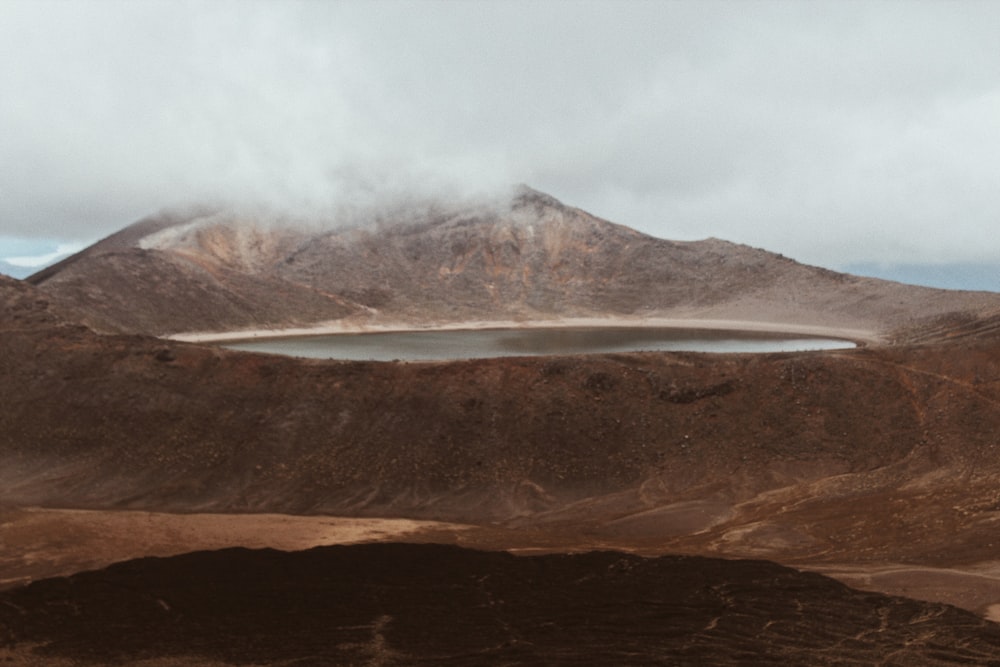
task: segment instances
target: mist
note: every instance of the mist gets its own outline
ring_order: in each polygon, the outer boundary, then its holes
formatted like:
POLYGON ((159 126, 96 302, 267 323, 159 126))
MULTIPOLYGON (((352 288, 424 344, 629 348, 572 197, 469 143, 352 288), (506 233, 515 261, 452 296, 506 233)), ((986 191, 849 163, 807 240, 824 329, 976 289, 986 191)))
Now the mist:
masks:
POLYGON ((0 88, 9 92, 0 108, 0 233, 12 237, 89 243, 157 210, 206 202, 266 207, 316 219, 407 200, 494 198, 521 181, 599 216, 660 237, 686 240, 717 236, 822 265, 996 262, 1000 256, 1000 192, 994 187, 1000 156, 1000 54, 994 46, 1000 6, 987 2, 861 3, 733 2, 156 2, 0 2, 0 88))

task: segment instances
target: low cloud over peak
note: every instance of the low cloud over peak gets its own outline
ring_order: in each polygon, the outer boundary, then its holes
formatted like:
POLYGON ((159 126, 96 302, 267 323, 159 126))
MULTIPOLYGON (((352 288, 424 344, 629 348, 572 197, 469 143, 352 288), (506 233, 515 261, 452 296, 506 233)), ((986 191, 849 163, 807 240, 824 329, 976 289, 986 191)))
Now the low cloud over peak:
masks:
POLYGON ((488 4, 368 2, 7 2, 0 4, 0 85, 8 94, 0 111, 0 216, 6 233, 92 240, 163 207, 200 201, 260 202, 287 210, 326 210, 415 193, 452 196, 497 192, 520 180, 603 217, 664 237, 686 239, 716 236, 769 248, 813 263, 908 261, 987 261, 1000 257, 1000 243, 993 231, 1000 204, 993 182, 1000 160, 993 148, 1000 139, 1000 61, 993 34, 1000 8, 990 3, 808 3, 497 2, 488 4))

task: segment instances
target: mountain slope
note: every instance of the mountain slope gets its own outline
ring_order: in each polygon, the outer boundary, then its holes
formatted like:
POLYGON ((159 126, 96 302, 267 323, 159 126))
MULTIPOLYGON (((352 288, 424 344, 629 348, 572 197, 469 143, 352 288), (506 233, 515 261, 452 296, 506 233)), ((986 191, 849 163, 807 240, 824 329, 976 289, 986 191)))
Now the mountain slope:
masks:
MULTIPOLYGON (((135 336, 104 336, 43 320, 31 327, 15 320, 0 331, 0 402, 0 504, 194 511, 288 512, 446 519, 468 523, 506 521, 512 526, 549 526, 633 545, 647 544, 717 553, 783 554, 787 558, 846 558, 859 551, 887 563, 914 559, 942 563, 992 558, 989 534, 1000 469, 994 450, 1000 426, 1000 352, 995 331, 980 331, 946 344, 833 352, 762 355, 640 354, 555 358, 489 359, 447 363, 337 363, 248 354, 135 336)), ((36 290, 18 282, 9 289, 30 294, 36 290)))
MULTIPOLYGON (((941 343, 917 346, 880 346, 849 351, 761 355, 629 354, 552 358, 511 358, 442 363, 364 363, 322 362, 236 352, 133 335, 96 335, 64 313, 53 297, 23 282, 0 279, 0 403, 0 508, 33 506, 109 510, 256 512, 447 519, 477 526, 460 539, 485 548, 577 549, 597 545, 650 552, 769 558, 790 565, 835 569, 875 586, 863 568, 877 568, 886 591, 912 592, 914 577, 925 582, 922 594, 984 613, 1000 602, 1000 581, 987 575, 994 569, 1000 420, 1000 340, 995 320, 968 321, 924 332, 941 343)), ((24 572, 44 549, 44 542, 15 559, 13 571, 24 572)))
POLYGON ((212 213, 196 216, 152 219, 139 223, 28 279, 49 292, 85 305, 123 330, 157 334, 298 326, 329 321, 397 325, 428 325, 479 320, 542 320, 573 316, 686 317, 766 321, 863 329, 884 335, 913 322, 952 313, 1000 312, 1000 296, 988 293, 950 292, 846 275, 803 265, 772 253, 714 239, 686 243, 656 239, 594 217, 524 187, 508 203, 459 207, 440 206, 398 211, 361 226, 327 229, 212 213))

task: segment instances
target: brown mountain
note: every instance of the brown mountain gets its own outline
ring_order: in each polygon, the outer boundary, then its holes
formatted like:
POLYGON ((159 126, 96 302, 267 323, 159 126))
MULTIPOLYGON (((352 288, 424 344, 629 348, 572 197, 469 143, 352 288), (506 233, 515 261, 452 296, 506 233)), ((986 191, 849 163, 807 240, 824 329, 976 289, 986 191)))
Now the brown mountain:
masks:
POLYGON ((675 242, 654 238, 595 217, 528 188, 520 188, 509 202, 465 206, 437 204, 370 216, 354 226, 335 228, 215 212, 169 215, 144 220, 29 278, 30 282, 63 299, 84 305, 96 316, 123 331, 159 334, 256 328, 284 328, 334 321, 405 326, 485 320, 541 320, 570 317, 689 317, 835 326, 887 335, 901 327, 955 313, 979 314, 1000 311, 1000 297, 994 294, 945 291, 847 275, 801 264, 772 253, 715 239, 693 242, 675 242))

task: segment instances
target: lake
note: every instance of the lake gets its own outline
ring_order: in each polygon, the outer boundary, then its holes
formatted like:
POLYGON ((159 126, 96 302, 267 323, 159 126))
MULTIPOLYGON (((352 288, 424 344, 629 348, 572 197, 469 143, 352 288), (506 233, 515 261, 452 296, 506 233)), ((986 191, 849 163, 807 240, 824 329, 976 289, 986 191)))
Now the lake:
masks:
POLYGON ((692 329, 629 327, 553 328, 421 331, 303 336, 229 342, 224 344, 226 348, 310 358, 353 360, 435 360, 481 358, 508 356, 562 355, 640 351, 692 351, 722 353, 759 353, 854 348, 855 343, 844 340, 783 334, 692 329))

